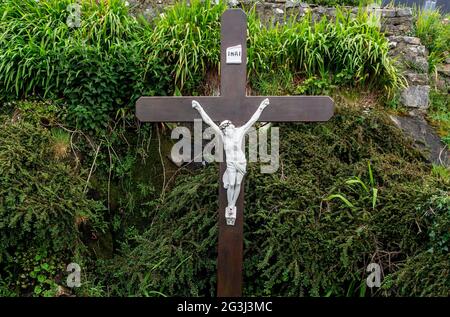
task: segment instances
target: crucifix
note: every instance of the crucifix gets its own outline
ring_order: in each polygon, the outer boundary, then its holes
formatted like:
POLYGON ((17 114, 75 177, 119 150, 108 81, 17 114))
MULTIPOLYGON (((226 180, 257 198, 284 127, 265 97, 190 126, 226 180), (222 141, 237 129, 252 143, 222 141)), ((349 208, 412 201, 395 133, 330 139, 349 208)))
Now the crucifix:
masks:
POLYGON ((220 96, 178 97, 141 97, 136 104, 136 116, 142 122, 190 122, 201 116, 204 121, 215 129, 224 142, 225 154, 225 163, 221 162, 219 172, 219 208, 218 212, 219 234, 217 268, 217 297, 237 297, 242 295, 243 228, 244 195, 242 183, 245 172, 245 154, 243 159, 240 151, 227 150, 226 138, 228 133, 228 145, 233 146, 243 137, 244 133, 255 121, 272 122, 316 122, 327 121, 332 117, 334 110, 333 100, 327 96, 246 96, 247 32, 247 23, 246 14, 240 9, 229 9, 224 12, 221 18, 220 96), (222 122, 219 126, 213 122, 222 122))

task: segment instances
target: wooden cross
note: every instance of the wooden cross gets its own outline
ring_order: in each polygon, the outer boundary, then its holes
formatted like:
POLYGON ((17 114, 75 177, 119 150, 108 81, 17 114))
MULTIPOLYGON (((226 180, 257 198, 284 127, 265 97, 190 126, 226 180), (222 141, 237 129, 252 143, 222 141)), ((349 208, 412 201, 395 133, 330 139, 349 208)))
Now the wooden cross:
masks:
MULTIPOLYGON (((214 121, 230 120, 238 126, 247 121, 255 111, 263 99, 268 98, 263 96, 246 96, 247 26, 246 14, 240 9, 229 9, 222 14, 221 21, 221 54, 220 71, 221 75, 220 96, 182 97, 141 97, 136 104, 136 117, 143 122, 189 122, 199 118, 198 112, 192 108, 191 103, 194 99, 198 101, 214 121)), ((224 209, 227 205, 226 193, 221 180, 226 167, 226 163, 220 163, 219 188, 219 234, 217 272, 217 296, 222 297, 234 297, 241 296, 242 290, 243 232, 243 220, 244 200, 243 185, 236 205, 237 209, 237 218, 234 226, 226 225, 224 209)), ((270 106, 265 109, 259 120, 265 122, 298 122, 327 121, 332 117, 334 110, 333 100, 327 96, 270 96, 270 106)))

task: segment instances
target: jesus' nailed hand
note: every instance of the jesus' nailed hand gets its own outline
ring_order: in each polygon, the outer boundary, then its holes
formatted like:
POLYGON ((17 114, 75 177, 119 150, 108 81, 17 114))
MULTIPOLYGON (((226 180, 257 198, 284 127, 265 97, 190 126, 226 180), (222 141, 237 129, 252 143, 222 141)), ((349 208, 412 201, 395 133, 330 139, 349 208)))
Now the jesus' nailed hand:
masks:
POLYGON ((236 218, 236 203, 239 196, 242 181, 246 171, 246 167, 247 163, 244 151, 242 147, 244 137, 248 131, 259 118, 264 109, 269 105, 269 99, 265 98, 261 103, 257 110, 246 124, 240 127, 235 127, 230 120, 222 121, 218 127, 206 113, 200 104, 194 100, 192 102, 192 107, 198 111, 204 122, 210 126, 214 130, 216 134, 220 136, 223 142, 226 158, 226 169, 223 175, 223 181, 224 187, 227 191, 227 200, 228 204, 225 210, 225 216, 227 225, 234 225, 236 218))

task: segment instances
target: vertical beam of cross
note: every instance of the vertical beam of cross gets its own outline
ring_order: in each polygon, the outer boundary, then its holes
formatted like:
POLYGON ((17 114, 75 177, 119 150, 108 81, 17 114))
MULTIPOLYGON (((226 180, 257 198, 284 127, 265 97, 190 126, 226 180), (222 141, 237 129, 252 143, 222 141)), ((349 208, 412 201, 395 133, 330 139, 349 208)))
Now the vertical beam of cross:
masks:
MULTIPOLYGON (((247 80, 246 76, 247 56, 247 19, 245 13, 241 10, 226 10, 221 17, 221 55, 220 72, 221 78, 220 91, 220 95, 233 102, 240 102, 246 95, 246 88, 247 80), (240 44, 242 48, 241 64, 227 64, 226 49, 240 44)), ((233 107, 238 109, 240 108, 235 106, 233 107)))
MULTIPOLYGON (((237 212, 235 226, 227 226, 225 216, 225 209, 227 205, 227 196, 222 180, 226 167, 226 163, 220 162, 219 193, 219 208, 218 212, 219 222, 219 234, 217 268, 217 296, 222 297, 236 297, 242 295, 243 229, 244 191, 245 177, 243 180, 239 196, 236 204, 237 212)), ((245 13, 241 10, 226 10, 222 16, 221 21, 221 87, 220 94, 229 100, 229 105, 233 107, 236 111, 240 111, 243 105, 240 103, 245 99, 246 93, 247 31, 247 19, 245 13), (226 59, 226 49, 237 45, 241 45, 242 49, 241 64, 227 64, 226 59)), ((249 118, 241 117, 243 121, 249 118)), ((239 124, 243 122, 236 122, 239 124)))

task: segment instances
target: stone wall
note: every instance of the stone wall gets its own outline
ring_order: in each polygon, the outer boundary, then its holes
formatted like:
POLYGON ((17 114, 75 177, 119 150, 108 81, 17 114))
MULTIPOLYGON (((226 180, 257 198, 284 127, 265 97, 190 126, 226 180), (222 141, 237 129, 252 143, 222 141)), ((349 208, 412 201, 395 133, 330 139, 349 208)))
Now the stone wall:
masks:
MULTIPOLYGON (((325 16, 332 18, 336 16, 336 8, 332 7, 327 7, 304 3, 297 0, 268 0, 264 1, 248 0, 228 0, 229 7, 243 7, 248 8, 254 5, 257 13, 262 20, 267 22, 272 21, 281 22, 285 21, 286 17, 293 16, 303 17, 309 11, 315 20, 325 16)), ((374 8, 368 9, 381 17, 381 29, 388 35, 408 35, 412 30, 412 10, 409 8, 374 8)), ((133 12, 138 13, 143 13, 147 18, 152 19, 163 11, 165 7, 172 5, 176 0, 128 0, 133 12)), ((351 16, 355 16, 358 10, 358 7, 341 7, 348 12, 351 16)))
POLYGON ((446 58, 442 64, 437 67, 437 84, 439 88, 444 90, 445 88, 450 94, 450 54, 448 54, 446 58))
POLYGON ((429 89, 430 91, 428 72, 428 53, 425 47, 421 43, 420 39, 416 37, 402 36, 389 36, 388 38, 390 45, 390 54, 396 61, 403 71, 402 73, 409 85, 400 92, 400 102, 405 106, 413 108, 419 112, 424 112, 429 106, 429 89))
MULTIPOLYGON (((255 5, 258 15, 265 21, 269 21, 274 18, 278 22, 283 22, 286 17, 293 16, 303 17, 308 12, 312 14, 313 19, 317 20, 325 16, 333 19, 336 15, 336 7, 327 7, 304 3, 298 1, 288 0, 274 0, 258 1, 244 0, 242 1, 234 0, 230 1, 233 6, 238 7, 255 5)), ((412 30, 413 20, 411 8, 367 8, 367 10, 374 13, 380 17, 381 26, 381 30, 388 35, 408 35, 412 30)), ((349 13, 351 17, 355 17, 359 9, 356 7, 343 6, 342 9, 349 13)))

